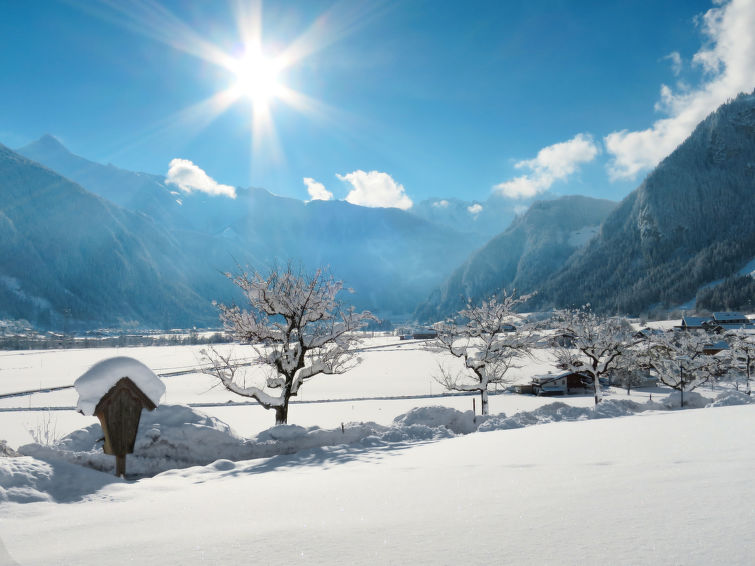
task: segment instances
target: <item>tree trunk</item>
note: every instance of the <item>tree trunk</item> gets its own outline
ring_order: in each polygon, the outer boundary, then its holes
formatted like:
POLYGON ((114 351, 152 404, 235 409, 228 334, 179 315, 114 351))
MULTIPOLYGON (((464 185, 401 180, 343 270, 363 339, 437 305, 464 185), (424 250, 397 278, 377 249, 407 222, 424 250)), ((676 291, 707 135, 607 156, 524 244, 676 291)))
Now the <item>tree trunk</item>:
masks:
POLYGON ((488 402, 488 393, 487 389, 485 389, 481 391, 481 415, 488 415, 489 413, 488 402))
POLYGON ((286 399, 283 406, 275 407, 276 425, 287 424, 288 400, 286 399))
POLYGON ((291 397, 290 384, 292 380, 286 375, 286 382, 283 387, 282 394, 283 402, 282 406, 275 407, 276 415, 276 425, 287 424, 287 420, 290 397, 291 397))
POLYGON ((594 397, 595 405, 597 405, 601 400, 601 393, 599 379, 597 375, 595 375, 594 378, 594 397))

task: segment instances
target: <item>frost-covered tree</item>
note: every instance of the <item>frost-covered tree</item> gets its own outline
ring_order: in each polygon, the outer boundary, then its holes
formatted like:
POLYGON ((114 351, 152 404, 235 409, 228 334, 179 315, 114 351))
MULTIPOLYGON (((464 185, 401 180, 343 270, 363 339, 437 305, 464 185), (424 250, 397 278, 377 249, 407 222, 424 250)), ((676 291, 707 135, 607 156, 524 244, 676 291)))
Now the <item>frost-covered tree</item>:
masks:
POLYGON ((435 325, 439 337, 429 345, 430 350, 445 352, 464 361, 464 368, 460 371, 454 371, 439 364, 439 374, 434 377, 440 384, 452 391, 479 392, 481 397, 481 414, 488 415, 488 392, 491 387, 510 383, 509 370, 517 367, 515 363, 517 359, 530 354, 534 342, 532 334, 514 309, 528 299, 530 295, 519 297, 505 293, 499 298, 494 296, 477 306, 469 305, 458 313, 457 317, 435 325))
POLYGON ((254 365, 261 365, 269 370, 265 386, 249 385, 243 367, 214 350, 205 354, 208 365, 206 372, 216 377, 226 389, 240 395, 253 398, 267 409, 275 409, 276 424, 286 424, 290 398, 297 396, 300 388, 306 381, 319 374, 339 374, 350 369, 359 362, 355 350, 359 340, 355 332, 375 317, 368 311, 357 313, 353 307, 345 307, 336 299, 343 286, 324 270, 318 270, 313 274, 307 274, 289 264, 285 269, 274 267, 264 274, 257 272, 225 275, 243 291, 250 308, 243 309, 236 305, 218 305, 221 320, 241 343, 250 345, 255 349, 254 365))
POLYGON ((720 368, 719 360, 712 356, 705 353, 710 345, 710 338, 704 331, 687 331, 659 334, 652 337, 645 352, 644 357, 649 365, 654 369, 661 383, 679 391, 681 395, 680 404, 684 407, 684 392, 693 390, 710 380, 720 368))
POLYGON ((745 380, 745 391, 747 395, 751 395, 751 378, 753 365, 755 365, 755 336, 744 331, 734 332, 727 336, 727 342, 730 348, 729 352, 732 365, 738 370, 741 370, 745 380))
MULTIPOLYGON (((600 378, 612 370, 618 368, 621 357, 633 355, 632 349, 636 341, 632 340, 631 331, 625 319, 609 318, 595 313, 587 307, 580 309, 557 310, 552 318, 556 331, 557 347, 555 352, 558 366, 568 371, 586 374, 592 379, 596 406, 602 399, 602 392, 600 386, 600 378)), ((626 368, 629 364, 623 362, 622 366, 626 368)))

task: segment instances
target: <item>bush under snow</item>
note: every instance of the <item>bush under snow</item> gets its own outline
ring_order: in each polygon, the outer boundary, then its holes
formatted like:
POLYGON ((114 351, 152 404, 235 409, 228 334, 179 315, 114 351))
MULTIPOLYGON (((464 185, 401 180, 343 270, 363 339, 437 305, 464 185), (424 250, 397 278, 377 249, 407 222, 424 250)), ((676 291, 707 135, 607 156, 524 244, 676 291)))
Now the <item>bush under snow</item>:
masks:
MULTIPOLYGON (((562 402, 554 402, 531 411, 483 417, 445 407, 416 408, 395 418, 392 427, 371 423, 349 423, 340 428, 330 430, 292 425, 278 425, 247 439, 240 437, 224 422, 185 406, 162 405, 152 412, 143 412, 134 451, 127 459, 127 473, 134 476, 151 476, 174 469, 211 465, 217 470, 233 470, 236 465, 232 462, 292 454, 307 450, 336 451, 346 447, 355 450, 446 438, 478 431, 504 430, 554 422, 620 417, 647 411, 678 408, 680 396, 676 392, 660 402, 637 403, 630 400, 607 400, 592 408, 573 407, 562 402)), ((51 446, 32 444, 23 446, 18 450, 24 457, 0 457, 0 501, 73 501, 97 490, 108 483, 120 481, 113 476, 114 457, 102 453, 102 431, 98 423, 72 433, 51 446)), ((735 391, 725 391, 712 401, 694 393, 685 395, 685 408, 726 406, 753 403, 753 398, 735 391)))

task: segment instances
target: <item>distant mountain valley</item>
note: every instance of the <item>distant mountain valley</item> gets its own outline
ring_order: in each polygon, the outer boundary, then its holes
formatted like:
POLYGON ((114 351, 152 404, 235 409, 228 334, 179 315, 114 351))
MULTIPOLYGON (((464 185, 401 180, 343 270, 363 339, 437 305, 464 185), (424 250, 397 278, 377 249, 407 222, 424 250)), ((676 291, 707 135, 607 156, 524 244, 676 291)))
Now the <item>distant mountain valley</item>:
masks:
POLYGON ((494 195, 483 202, 435 198, 418 203, 408 211, 357 206, 344 201, 303 201, 277 196, 261 188, 236 188, 236 198, 180 191, 163 177, 96 163, 71 153, 49 134, 15 151, 0 144, 0 318, 25 319, 41 328, 217 326, 213 300, 228 302, 242 299, 222 273, 250 267, 263 270, 275 262, 298 261, 307 269, 326 266, 353 291, 345 300, 386 319, 431 322, 451 316, 466 304, 505 290, 536 294, 527 308, 541 309, 588 304, 606 313, 639 314, 699 301, 702 306, 746 301, 755 288, 744 269, 755 253, 755 93, 741 95, 715 111, 620 204, 577 195, 523 202, 494 195))

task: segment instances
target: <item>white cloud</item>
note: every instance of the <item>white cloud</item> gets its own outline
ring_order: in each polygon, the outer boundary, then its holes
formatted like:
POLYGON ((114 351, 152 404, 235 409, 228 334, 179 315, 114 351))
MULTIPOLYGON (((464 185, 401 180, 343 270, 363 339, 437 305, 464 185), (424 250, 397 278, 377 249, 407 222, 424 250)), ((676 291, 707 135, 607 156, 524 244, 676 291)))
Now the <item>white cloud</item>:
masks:
POLYGON ((580 164, 592 161, 599 154, 599 149, 590 135, 580 133, 570 140, 548 146, 540 150, 534 159, 520 161, 514 165, 518 169, 529 169, 530 173, 517 177, 494 186, 495 189, 512 198, 522 198, 531 197, 547 190, 557 181, 564 180, 577 171, 580 164))
POLYGON ((476 203, 466 208, 468 212, 474 216, 476 217, 483 209, 483 206, 478 203, 476 203))
POLYGON ((683 65, 681 56, 678 51, 674 51, 665 56, 664 59, 667 59, 671 61, 672 71, 677 77, 681 72, 683 65))
POLYGON ((375 171, 366 172, 358 170, 344 175, 336 174, 337 179, 350 183, 353 188, 346 197, 346 201, 354 204, 369 207, 393 207, 408 210, 413 204, 412 200, 406 195, 403 185, 399 184, 387 173, 375 171))
POLYGON ((697 124, 727 100, 743 92, 751 92, 755 85, 755 4, 750 0, 734 0, 713 8, 700 17, 698 21, 706 38, 705 46, 694 55, 692 62, 704 71, 703 77, 697 87, 680 87, 676 92, 666 85, 661 86, 660 99, 655 107, 668 116, 658 120, 650 128, 640 131, 621 130, 607 135, 604 140, 606 149, 614 157, 608 165, 608 170, 612 179, 633 178, 640 172, 654 166, 677 147, 693 130, 697 124))
POLYGON ((432 206, 438 208, 447 208, 450 204, 448 200, 442 199, 444 200, 437 201, 432 203, 432 206))
POLYGON ((529 206, 523 205, 515 205, 513 209, 514 213, 516 216, 520 216, 524 214, 529 208, 529 206))
POLYGON ((171 160, 166 178, 166 183, 176 185, 183 191, 189 193, 193 191, 198 191, 213 195, 221 195, 236 199, 236 193, 235 188, 227 185, 220 184, 210 177, 206 172, 189 160, 177 158, 171 160))
POLYGON ((325 201, 333 199, 333 193, 327 190, 323 184, 316 181, 313 178, 305 177, 303 181, 312 200, 323 200, 325 201))

